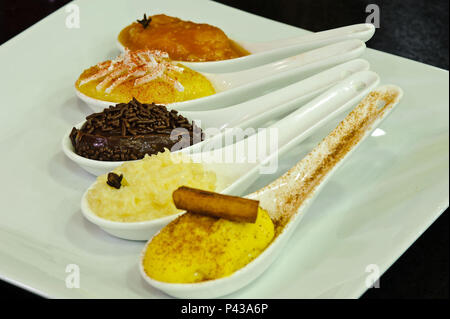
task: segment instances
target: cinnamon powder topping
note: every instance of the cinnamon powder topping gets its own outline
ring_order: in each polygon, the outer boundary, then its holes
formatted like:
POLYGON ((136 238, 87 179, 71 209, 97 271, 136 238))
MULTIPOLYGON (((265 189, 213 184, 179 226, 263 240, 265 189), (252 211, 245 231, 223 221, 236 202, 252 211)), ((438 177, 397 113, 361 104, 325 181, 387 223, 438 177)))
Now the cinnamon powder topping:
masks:
POLYGON ((253 194, 249 198, 261 200, 261 204, 270 214, 275 223, 278 235, 303 203, 309 198, 331 170, 360 142, 376 121, 382 117, 386 111, 391 109, 399 99, 400 94, 397 90, 386 87, 369 93, 357 107, 348 114, 346 118, 305 157, 280 178, 286 190, 282 195, 278 194, 277 200, 269 196, 259 198, 263 193, 270 192, 278 187, 280 180, 269 185, 253 194))

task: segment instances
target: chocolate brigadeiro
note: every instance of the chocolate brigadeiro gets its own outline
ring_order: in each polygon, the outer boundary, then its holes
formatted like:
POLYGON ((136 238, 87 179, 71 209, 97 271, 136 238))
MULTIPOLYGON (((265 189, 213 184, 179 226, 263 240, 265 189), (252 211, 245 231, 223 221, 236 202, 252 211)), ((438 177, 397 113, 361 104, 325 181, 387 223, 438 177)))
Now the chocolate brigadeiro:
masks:
POLYGON ((86 121, 80 129, 73 128, 69 136, 76 153, 86 158, 103 161, 121 161, 141 159, 147 154, 151 155, 163 151, 165 147, 169 149, 188 134, 191 146, 194 141, 194 127, 197 141, 204 139, 200 129, 196 127, 187 119, 174 110, 168 111, 165 106, 153 104, 143 104, 134 99, 128 103, 121 103, 110 107, 99 113, 95 113, 86 117, 86 121), (170 140, 171 133, 177 135, 178 139, 170 140))

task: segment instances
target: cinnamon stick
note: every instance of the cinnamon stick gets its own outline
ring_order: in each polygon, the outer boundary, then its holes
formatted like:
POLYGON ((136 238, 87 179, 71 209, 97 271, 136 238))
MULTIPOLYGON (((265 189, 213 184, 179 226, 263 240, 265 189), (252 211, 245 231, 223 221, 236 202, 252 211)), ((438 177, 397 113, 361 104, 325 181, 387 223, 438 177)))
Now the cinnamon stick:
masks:
POLYGON ((173 192, 173 199, 175 206, 179 209, 185 210, 194 213, 215 217, 227 219, 233 221, 252 223, 256 221, 259 205, 259 201, 244 198, 235 196, 225 195, 213 192, 182 186, 173 192))

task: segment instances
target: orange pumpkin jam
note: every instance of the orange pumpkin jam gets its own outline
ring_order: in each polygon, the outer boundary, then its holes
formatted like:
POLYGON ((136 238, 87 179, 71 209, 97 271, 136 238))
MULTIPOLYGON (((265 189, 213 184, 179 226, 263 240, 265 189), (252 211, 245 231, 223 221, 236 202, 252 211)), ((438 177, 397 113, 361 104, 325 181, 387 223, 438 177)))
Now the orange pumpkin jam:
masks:
POLYGON ((184 21, 178 18, 161 14, 150 16, 151 20, 145 28, 143 24, 135 22, 123 29, 119 34, 118 39, 121 44, 131 50, 147 49, 156 50, 167 52, 172 60, 193 62, 216 61, 231 59, 243 56, 250 54, 249 53, 227 37, 227 36, 220 28, 206 24, 199 24, 189 21, 184 21))

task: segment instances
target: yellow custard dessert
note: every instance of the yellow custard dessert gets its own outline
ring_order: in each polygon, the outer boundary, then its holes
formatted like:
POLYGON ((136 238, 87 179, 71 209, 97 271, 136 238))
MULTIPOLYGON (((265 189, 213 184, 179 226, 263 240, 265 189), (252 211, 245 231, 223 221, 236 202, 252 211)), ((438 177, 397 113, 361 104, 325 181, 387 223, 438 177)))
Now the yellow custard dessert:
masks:
POLYGON ((99 176, 96 182, 87 193, 87 199, 89 207, 96 215, 105 219, 122 222, 137 222, 155 219, 181 212, 174 205, 172 199, 172 191, 183 185, 214 191, 216 187, 216 176, 214 172, 205 170, 202 164, 192 162, 188 157, 178 153, 170 153, 167 149, 165 152, 150 156, 146 155, 142 160, 126 162, 112 171, 118 176, 122 175, 122 181, 117 187, 113 187, 109 183, 108 174, 99 176))
POLYGON ((183 214, 160 231, 152 240, 147 247, 143 261, 144 270, 149 277, 159 281, 173 283, 193 283, 225 277, 230 275, 246 265, 259 255, 271 242, 274 237, 274 225, 267 212, 259 208, 257 218, 255 223, 236 222, 220 218, 211 217, 192 213, 183 214))
POLYGON ((84 71, 75 83, 76 88, 82 93, 92 98, 117 103, 128 103, 133 97, 143 103, 154 103, 165 104, 190 100, 211 95, 215 93, 213 86, 206 77, 180 64, 173 63, 169 58, 167 53, 154 50, 142 50, 134 51, 126 50, 126 52, 115 59, 102 62, 84 71))

